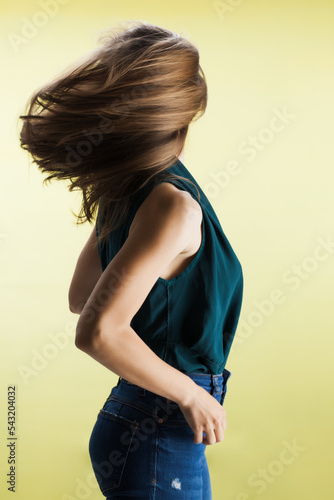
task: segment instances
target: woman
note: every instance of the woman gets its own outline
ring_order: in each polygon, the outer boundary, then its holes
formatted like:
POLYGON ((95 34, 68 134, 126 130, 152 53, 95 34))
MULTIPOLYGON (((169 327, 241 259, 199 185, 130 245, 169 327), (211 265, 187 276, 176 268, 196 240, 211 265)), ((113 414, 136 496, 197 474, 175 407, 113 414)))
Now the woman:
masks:
POLYGON ((49 173, 44 182, 53 179, 69 179, 69 190, 81 189, 83 196, 78 222, 92 221, 97 211, 96 224, 79 257, 69 290, 69 304, 72 312, 80 314, 77 326, 75 345, 120 377, 98 414, 89 442, 89 453, 100 489, 107 499, 211 499, 210 478, 205 453, 206 446, 223 440, 227 416, 223 407, 229 373, 225 366, 238 321, 242 301, 243 279, 241 266, 226 237, 211 205, 197 182, 184 165, 184 147, 189 125, 206 111, 207 87, 196 47, 180 35, 145 22, 139 22, 130 27, 107 32, 102 46, 82 62, 39 90, 31 97, 21 132, 21 146, 28 150, 42 172, 49 173))

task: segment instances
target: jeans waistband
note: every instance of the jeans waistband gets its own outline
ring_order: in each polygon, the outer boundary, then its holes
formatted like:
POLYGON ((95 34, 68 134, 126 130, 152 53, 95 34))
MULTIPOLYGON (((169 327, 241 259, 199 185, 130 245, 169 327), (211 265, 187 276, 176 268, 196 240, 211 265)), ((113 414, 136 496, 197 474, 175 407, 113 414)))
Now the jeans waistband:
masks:
MULTIPOLYGON (((224 369, 222 373, 218 374, 192 373, 183 373, 190 377, 194 382, 207 390, 212 394, 221 393, 221 404, 225 397, 226 392, 227 388, 226 384, 231 375, 231 371, 224 369)), ((147 394, 153 394, 149 391, 144 389, 137 385, 132 383, 121 377, 120 376, 117 383, 117 387, 120 384, 129 385, 137 388, 137 394, 141 396, 145 396, 147 394)))
POLYGON ((224 386, 231 375, 231 372, 226 369, 224 369, 222 373, 218 374, 191 373, 184 373, 197 383, 202 386, 209 387, 213 387, 222 382, 224 386))

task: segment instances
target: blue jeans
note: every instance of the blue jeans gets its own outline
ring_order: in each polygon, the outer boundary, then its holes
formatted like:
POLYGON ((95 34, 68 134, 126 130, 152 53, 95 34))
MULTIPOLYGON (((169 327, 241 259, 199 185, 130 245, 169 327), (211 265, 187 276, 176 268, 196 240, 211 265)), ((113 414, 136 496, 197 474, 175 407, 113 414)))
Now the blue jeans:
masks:
MULTIPOLYGON (((117 385, 113 388, 98 415, 90 437, 89 446, 89 453, 95 475, 102 493, 109 500, 131 499, 136 500, 172 500, 176 499, 197 500, 212 500, 210 477, 205 453, 206 445, 192 442, 194 434, 179 407, 175 402, 146 390, 119 377, 117 385)), ((222 374, 202 374, 186 373, 196 383, 207 390, 223 406, 227 387, 226 383, 232 373, 225 369, 222 374)))

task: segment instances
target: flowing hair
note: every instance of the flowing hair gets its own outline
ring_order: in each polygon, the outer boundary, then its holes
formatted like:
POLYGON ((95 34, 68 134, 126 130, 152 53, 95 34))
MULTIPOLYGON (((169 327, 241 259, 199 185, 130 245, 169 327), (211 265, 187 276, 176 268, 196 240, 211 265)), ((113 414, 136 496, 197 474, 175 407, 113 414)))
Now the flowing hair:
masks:
POLYGON ((82 191, 82 201, 79 214, 75 214, 78 224, 94 220, 97 210, 104 212, 103 226, 99 228, 98 241, 104 241, 110 232, 123 222, 134 195, 159 173, 170 178, 183 179, 193 184, 190 180, 164 171, 175 163, 184 146, 187 135, 189 124, 204 115, 207 104, 207 88, 205 76, 199 63, 199 52, 195 46, 179 34, 146 22, 136 22, 131 28, 120 26, 103 31, 99 41, 102 45, 52 81, 44 85, 32 94, 27 104, 24 115, 19 116, 24 121, 20 133, 20 146, 28 151, 42 173, 48 174, 43 183, 53 180, 70 180, 69 191, 78 190, 82 191))

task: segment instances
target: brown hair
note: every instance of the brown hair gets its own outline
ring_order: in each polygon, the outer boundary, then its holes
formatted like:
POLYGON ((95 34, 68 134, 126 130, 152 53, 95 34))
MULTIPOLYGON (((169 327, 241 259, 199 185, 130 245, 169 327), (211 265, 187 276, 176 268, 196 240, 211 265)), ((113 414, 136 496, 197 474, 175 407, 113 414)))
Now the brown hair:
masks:
MULTIPOLYGON (((199 64, 199 53, 197 48, 185 38, 169 30, 144 22, 136 22, 134 26, 125 29, 121 26, 102 32, 103 45, 57 78, 34 92, 27 103, 26 114, 19 116, 23 121, 20 137, 21 147, 29 152, 40 170, 48 174, 43 184, 53 179, 70 181, 69 190, 82 190, 82 203, 76 223, 91 222, 99 206, 108 215, 99 231, 98 240, 104 240, 110 232, 121 224, 131 203, 131 197, 156 175, 173 165, 183 149, 190 122, 198 119, 204 114, 207 103, 207 87, 204 74, 199 64)), ((165 172, 168 178, 185 178, 165 172)))

